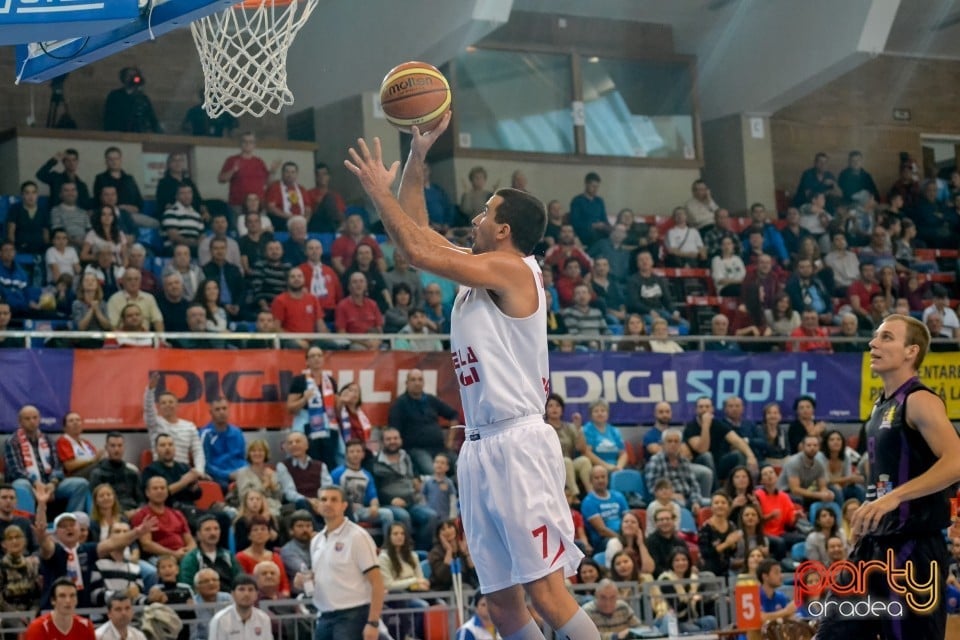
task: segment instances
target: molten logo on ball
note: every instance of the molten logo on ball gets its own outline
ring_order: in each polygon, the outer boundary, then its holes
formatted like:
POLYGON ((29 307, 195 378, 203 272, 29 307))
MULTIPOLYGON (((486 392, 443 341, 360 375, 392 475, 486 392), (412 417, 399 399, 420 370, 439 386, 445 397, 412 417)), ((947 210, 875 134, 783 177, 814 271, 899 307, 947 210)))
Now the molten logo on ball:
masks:
POLYGON ((391 84, 387 89, 386 93, 390 96, 395 96, 404 92, 410 89, 416 89, 431 88, 434 84, 434 79, 430 77, 408 77, 391 84))

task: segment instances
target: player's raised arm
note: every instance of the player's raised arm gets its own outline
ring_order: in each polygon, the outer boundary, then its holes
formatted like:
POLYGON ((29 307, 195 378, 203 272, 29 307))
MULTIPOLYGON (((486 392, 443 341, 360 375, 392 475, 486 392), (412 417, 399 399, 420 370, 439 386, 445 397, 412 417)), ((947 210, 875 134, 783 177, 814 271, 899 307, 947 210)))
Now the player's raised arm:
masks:
MULTIPOLYGON (((446 239, 427 227, 418 226, 404 211, 390 190, 399 168, 399 162, 394 162, 389 169, 383 164, 380 140, 375 138, 370 149, 364 140, 358 140, 358 149, 349 149, 350 158, 344 165, 355 174, 374 203, 389 235, 414 266, 471 287, 480 287, 506 293, 518 283, 529 281, 529 270, 523 262, 521 253, 491 252, 474 255, 450 244, 446 239)), ((484 232, 492 235, 490 243, 510 234, 510 226, 491 222, 484 232)))
POLYGON ((448 111, 437 127, 422 134, 416 126, 411 127, 412 139, 408 159, 402 174, 398 198, 401 208, 418 226, 428 227, 429 223, 424 194, 424 173, 423 169, 428 151, 440 136, 447 130, 452 114, 448 111))

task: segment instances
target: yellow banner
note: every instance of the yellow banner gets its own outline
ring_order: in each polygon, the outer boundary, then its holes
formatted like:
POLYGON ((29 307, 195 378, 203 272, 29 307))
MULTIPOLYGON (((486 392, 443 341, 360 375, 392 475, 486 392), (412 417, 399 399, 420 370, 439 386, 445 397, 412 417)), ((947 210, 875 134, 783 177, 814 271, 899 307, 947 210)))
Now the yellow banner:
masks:
MULTIPOLYGON (((937 393, 945 403, 950 420, 960 420, 960 356, 956 351, 948 353, 928 353, 918 373, 921 381, 937 393)), ((882 384, 878 376, 871 371, 869 353, 864 353, 862 363, 860 405, 860 415, 862 420, 868 419, 872 408, 882 391, 882 384)))

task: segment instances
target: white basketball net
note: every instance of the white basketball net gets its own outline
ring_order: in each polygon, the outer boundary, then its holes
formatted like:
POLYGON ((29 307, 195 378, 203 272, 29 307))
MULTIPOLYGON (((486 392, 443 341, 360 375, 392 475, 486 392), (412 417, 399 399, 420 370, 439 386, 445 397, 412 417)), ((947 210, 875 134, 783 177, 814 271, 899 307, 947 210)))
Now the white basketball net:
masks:
POLYGON ((219 13, 212 14, 192 23, 191 29, 205 78, 204 107, 211 119, 227 113, 237 116, 248 113, 259 118, 269 112, 278 113, 283 107, 294 104, 294 96, 287 86, 286 60, 288 50, 298 32, 306 22, 317 5, 318 0, 294 0, 285 5, 273 0, 261 0, 256 8, 247 9, 236 6, 219 13))

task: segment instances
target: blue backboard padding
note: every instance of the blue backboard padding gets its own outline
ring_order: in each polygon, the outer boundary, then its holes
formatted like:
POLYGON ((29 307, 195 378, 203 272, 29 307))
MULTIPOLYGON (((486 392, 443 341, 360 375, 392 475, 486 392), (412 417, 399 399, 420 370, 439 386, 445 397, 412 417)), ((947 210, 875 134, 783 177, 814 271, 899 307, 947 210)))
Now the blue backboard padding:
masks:
MULTIPOLYGON (((27 45, 21 44, 16 47, 17 59, 16 68, 20 81, 38 83, 46 81, 151 39, 151 32, 155 37, 186 26, 193 21, 215 12, 226 9, 235 4, 237 0, 168 0, 154 6, 151 12, 142 14, 114 29, 98 33, 91 33, 69 45, 51 51, 56 57, 43 54, 30 59, 27 45)), ((33 41, 58 39, 63 37, 59 31, 52 28, 43 30, 43 35, 33 41)), ((124 0, 104 0, 110 5, 124 0)), ((79 2, 79 0, 59 0, 63 2, 79 2)), ((13 0, 0 0, 0 8, 5 2, 13 0)))
POLYGON ((138 0, 0 0, 0 45, 22 44, 37 41, 85 36, 94 33, 100 33, 119 28, 139 17, 138 0))

